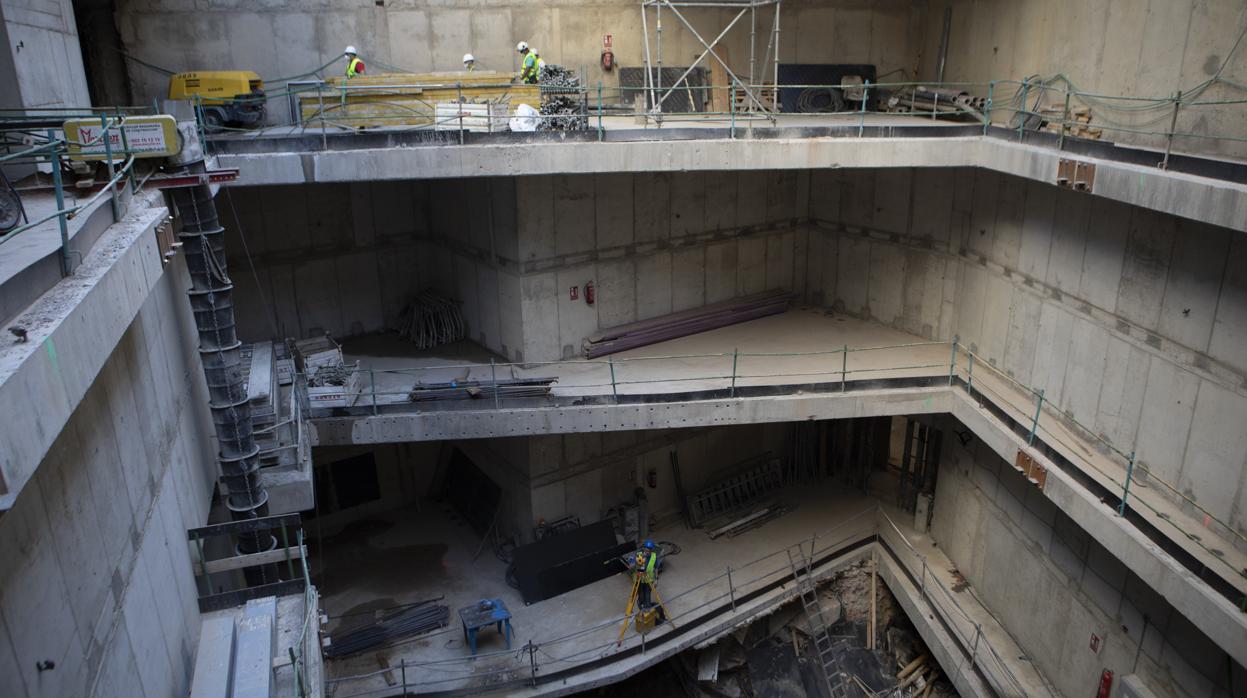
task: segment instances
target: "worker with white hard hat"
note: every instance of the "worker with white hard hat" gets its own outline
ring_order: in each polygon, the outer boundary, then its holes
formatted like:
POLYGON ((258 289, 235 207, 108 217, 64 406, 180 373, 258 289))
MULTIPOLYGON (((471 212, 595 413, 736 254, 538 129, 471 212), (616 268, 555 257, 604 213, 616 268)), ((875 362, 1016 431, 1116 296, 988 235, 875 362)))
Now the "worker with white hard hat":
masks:
POLYGON ((535 49, 531 49, 527 42, 521 40, 517 45, 517 51, 522 55, 522 66, 520 77, 522 82, 530 84, 536 84, 539 80, 541 70, 544 66, 544 62, 535 49))
POLYGON ((475 60, 474 56, 470 53, 465 53, 463 59, 464 69, 469 72, 473 72, 475 69, 475 60))
POLYGON ((348 45, 343 52, 348 61, 345 76, 349 79, 365 72, 365 67, 364 62, 357 57, 356 48, 352 45, 348 45))

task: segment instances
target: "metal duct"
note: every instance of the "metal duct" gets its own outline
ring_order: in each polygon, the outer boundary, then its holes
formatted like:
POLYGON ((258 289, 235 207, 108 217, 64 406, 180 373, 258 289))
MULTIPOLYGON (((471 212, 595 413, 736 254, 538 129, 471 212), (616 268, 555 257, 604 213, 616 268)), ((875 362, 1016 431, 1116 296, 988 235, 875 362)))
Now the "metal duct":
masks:
MULTIPOLYGON (((218 456, 223 479, 228 489, 227 506, 234 521, 262 518, 268 515, 268 495, 259 482, 259 448, 254 439, 250 410, 245 389, 245 369, 241 354, 241 343, 236 337, 232 297, 233 285, 229 279, 224 250, 224 229, 220 226, 212 193, 208 185, 171 189, 173 199, 183 222, 180 238, 192 283, 188 293, 199 337, 199 351, 209 390, 210 408, 220 450, 218 456)), ((251 554, 275 549, 279 542, 267 531, 240 534, 236 542, 236 554, 251 554)), ((244 575, 249 587, 279 581, 276 565, 246 568, 244 575)), ((199 160, 186 164, 190 173, 205 172, 204 162, 199 160)))

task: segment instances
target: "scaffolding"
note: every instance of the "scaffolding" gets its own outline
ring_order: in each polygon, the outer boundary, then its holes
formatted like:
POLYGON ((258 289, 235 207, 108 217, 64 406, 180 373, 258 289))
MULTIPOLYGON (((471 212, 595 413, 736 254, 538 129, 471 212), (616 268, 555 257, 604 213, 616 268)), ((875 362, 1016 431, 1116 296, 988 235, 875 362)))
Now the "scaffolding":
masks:
POLYGON ((732 104, 738 89, 744 99, 744 111, 771 113, 778 109, 778 100, 762 98, 761 84, 769 70, 772 86, 778 85, 780 21, 781 0, 642 0, 641 7, 645 71, 645 86, 649 111, 661 122, 663 102, 683 84, 688 88, 687 78, 709 55, 725 71, 730 81, 732 104), (664 9, 674 15, 682 26, 701 44, 704 50, 682 74, 664 90, 662 75, 663 60, 662 23, 664 9), (714 49, 747 14, 749 18, 749 73, 747 82, 742 80, 714 49), (719 10, 737 10, 734 16, 712 40, 707 42, 679 8, 689 8, 719 10), (773 16, 765 53, 759 66, 756 50, 758 41, 758 15, 760 8, 764 13, 773 7, 773 16), (655 52, 651 54, 649 16, 651 8, 654 15, 655 37, 655 52))

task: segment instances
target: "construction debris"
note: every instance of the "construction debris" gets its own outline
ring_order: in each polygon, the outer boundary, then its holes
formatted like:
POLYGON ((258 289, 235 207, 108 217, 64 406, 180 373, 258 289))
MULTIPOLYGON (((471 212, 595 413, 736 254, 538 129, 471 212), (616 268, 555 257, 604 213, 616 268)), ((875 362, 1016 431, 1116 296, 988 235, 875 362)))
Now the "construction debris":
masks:
POLYGON ((446 626, 449 618, 448 606, 427 601, 419 604, 401 609, 382 616, 372 623, 354 629, 332 638, 325 648, 324 655, 331 659, 344 657, 389 645, 408 637, 446 626))
POLYGON ((585 339, 583 345, 586 357, 590 359, 768 316, 785 312, 793 297, 792 293, 777 289, 608 329, 585 339))
POLYGON ((405 308, 400 312, 395 330, 401 336, 408 338, 420 349, 427 349, 462 340, 466 337, 466 328, 458 302, 441 296, 431 291, 424 291, 411 300, 405 308))
POLYGON ((301 363, 307 379, 309 401, 315 406, 326 407, 351 406, 359 393, 359 363, 346 365, 340 345, 328 335, 294 342, 297 365, 301 363))
POLYGON ((1040 127, 1046 131, 1059 134, 1062 130, 1062 122, 1065 121, 1065 135, 1094 140, 1099 140, 1103 133, 1102 129, 1089 126, 1092 120, 1091 109, 1084 107, 1070 107, 1068 119, 1065 118, 1065 105, 1049 105, 1038 110, 1043 121, 1040 127))
POLYGON ((580 81, 575 73, 558 64, 547 64, 542 69, 539 83, 542 97, 540 112, 542 116, 537 130, 546 131, 571 131, 588 129, 587 113, 580 81))

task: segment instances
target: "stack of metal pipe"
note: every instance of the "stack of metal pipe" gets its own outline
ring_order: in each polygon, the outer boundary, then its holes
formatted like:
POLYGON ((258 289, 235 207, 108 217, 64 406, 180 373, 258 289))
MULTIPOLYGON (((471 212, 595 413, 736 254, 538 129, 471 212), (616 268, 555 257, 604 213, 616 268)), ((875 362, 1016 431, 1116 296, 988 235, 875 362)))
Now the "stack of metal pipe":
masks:
POLYGON ((585 339, 582 346, 587 358, 595 358, 627 350, 784 312, 794 294, 778 289, 725 301, 609 329, 585 339))
POLYGON ((486 380, 481 381, 469 380, 429 383, 415 383, 409 394, 409 398, 412 402, 467 399, 491 399, 536 398, 545 397, 550 394, 551 384, 557 380, 551 377, 541 378, 534 378, 486 380))
POLYGON ((564 131, 582 130, 589 127, 581 95, 581 83, 576 74, 562 66, 550 64, 542 68, 539 85, 542 97, 540 112, 542 116, 537 130, 547 131, 551 130, 564 131))
POLYGON ((464 339, 467 330, 457 301, 442 297, 428 290, 417 295, 403 310, 399 316, 396 329, 399 335, 408 338, 420 349, 426 349, 464 339))
POLYGON ((895 113, 909 113, 947 115, 967 115, 982 119, 981 113, 987 104, 985 98, 975 96, 965 91, 952 88, 942 88, 918 86, 911 88, 904 88, 893 93, 886 102, 887 111, 895 113))

